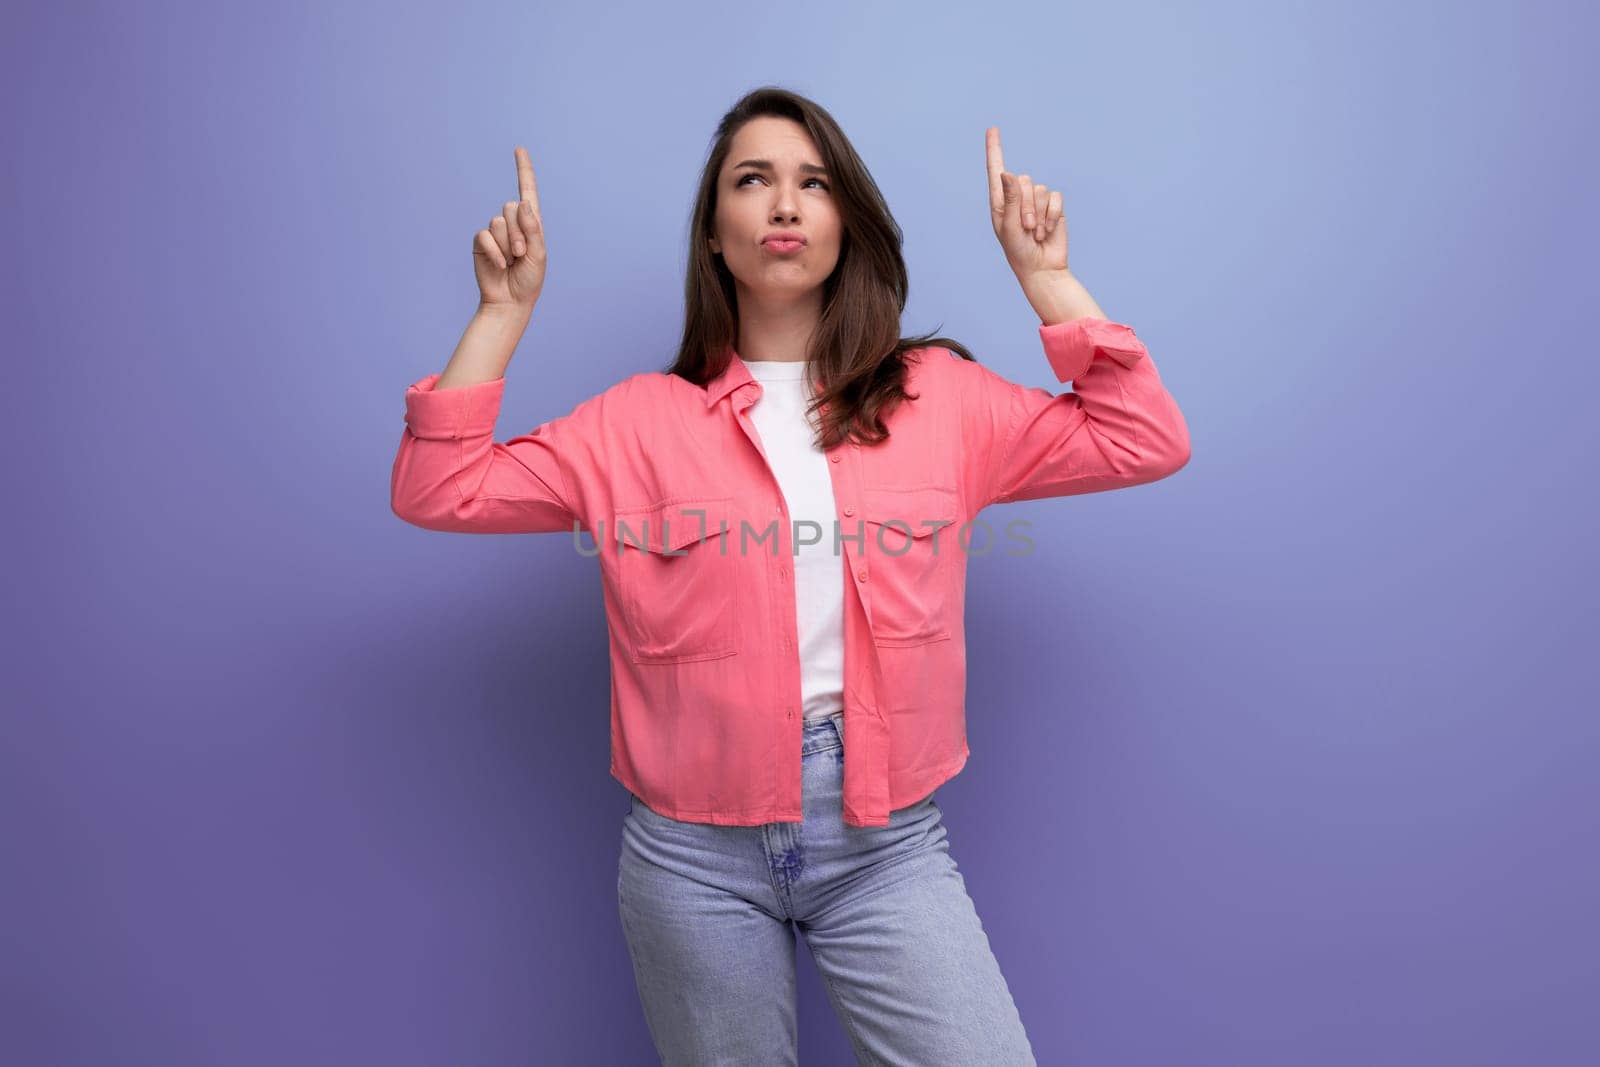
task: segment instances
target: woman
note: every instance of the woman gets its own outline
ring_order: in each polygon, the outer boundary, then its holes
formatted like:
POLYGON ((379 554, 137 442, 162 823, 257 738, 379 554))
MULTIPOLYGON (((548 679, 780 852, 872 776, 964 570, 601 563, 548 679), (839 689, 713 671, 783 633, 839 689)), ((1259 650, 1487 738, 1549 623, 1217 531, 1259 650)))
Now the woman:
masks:
POLYGON ((699 186, 692 223, 685 326, 675 363, 664 373, 637 373, 518 438, 493 441, 506 367, 544 284, 546 252, 533 169, 524 149, 515 149, 522 194, 474 238, 480 306, 445 371, 412 384, 392 484, 393 510, 406 521, 437 531, 592 533, 601 571, 611 649, 611 772, 630 792, 619 865, 619 909, 647 1022, 666 1064, 796 1063, 794 931, 802 931, 861 1062, 1025 1064, 1035 1062, 1018 1013, 949 849, 934 791, 965 764, 963 582, 977 513, 988 504, 1113 489, 1167 477, 1189 459, 1185 421, 1133 330, 1108 320, 1069 270, 1061 194, 1003 169, 998 129, 986 131, 992 222, 1007 261, 1041 320, 1040 339, 1053 372, 1076 390, 1059 394, 1002 379, 949 338, 899 336, 907 285, 900 231, 857 153, 827 111, 799 95, 768 86, 746 95, 722 120, 699 186))

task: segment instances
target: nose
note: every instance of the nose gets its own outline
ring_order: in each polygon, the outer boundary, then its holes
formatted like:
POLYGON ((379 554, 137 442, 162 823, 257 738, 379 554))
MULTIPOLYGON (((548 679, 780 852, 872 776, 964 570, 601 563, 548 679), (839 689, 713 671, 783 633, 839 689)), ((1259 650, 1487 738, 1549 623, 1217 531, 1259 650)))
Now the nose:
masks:
POLYGON ((786 187, 780 184, 778 190, 778 198, 774 206, 773 221, 777 223, 788 224, 798 220, 798 214, 793 201, 793 192, 786 187))

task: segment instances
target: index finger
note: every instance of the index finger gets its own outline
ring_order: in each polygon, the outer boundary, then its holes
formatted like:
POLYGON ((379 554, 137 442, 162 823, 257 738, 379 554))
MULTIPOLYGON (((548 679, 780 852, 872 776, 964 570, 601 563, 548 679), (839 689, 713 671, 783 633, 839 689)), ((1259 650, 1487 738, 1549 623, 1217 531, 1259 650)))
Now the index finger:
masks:
POLYGON ((998 127, 989 127, 986 132, 986 150, 991 207, 996 212, 1004 209, 1004 195, 1002 178, 1003 160, 998 127))
POLYGON ((535 214, 539 214, 539 208, 536 182, 531 160, 525 148, 521 146, 517 146, 514 151, 517 166, 519 185, 519 198, 531 202, 535 214))

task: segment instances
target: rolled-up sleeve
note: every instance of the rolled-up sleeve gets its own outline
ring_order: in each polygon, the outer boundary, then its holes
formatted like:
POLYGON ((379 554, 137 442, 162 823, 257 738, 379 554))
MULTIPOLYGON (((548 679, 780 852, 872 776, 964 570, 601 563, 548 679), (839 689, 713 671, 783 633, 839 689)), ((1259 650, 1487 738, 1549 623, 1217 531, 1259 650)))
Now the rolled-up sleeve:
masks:
POLYGON ((1060 394, 1010 381, 980 363, 958 360, 966 465, 975 511, 989 504, 1095 492, 1156 481, 1180 470, 1190 459, 1189 435, 1183 413, 1163 384, 1146 347, 1129 326, 1092 316, 1039 327, 1040 342, 1056 378, 1074 388, 1060 394))
POLYGON ((408 386, 405 396, 405 426, 391 476, 391 507, 406 522, 431 530, 484 533, 571 532, 576 527, 590 528, 585 515, 583 483, 602 417, 606 393, 587 399, 565 415, 550 420, 521 435, 499 443, 492 439, 505 388, 505 378, 441 390, 434 388, 441 375, 433 373, 408 386))

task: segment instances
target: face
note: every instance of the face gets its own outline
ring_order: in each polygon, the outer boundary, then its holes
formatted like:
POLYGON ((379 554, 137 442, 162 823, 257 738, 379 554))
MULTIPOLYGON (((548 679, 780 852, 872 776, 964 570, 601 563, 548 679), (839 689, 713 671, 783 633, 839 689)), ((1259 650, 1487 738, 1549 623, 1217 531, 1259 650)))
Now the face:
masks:
POLYGON ((764 115, 746 123, 735 135, 720 175, 711 251, 721 253, 743 300, 747 295, 759 301, 785 302, 815 295, 838 262, 842 227, 833 196, 831 176, 808 168, 822 166, 822 158, 805 127, 791 120, 764 115), (804 237, 806 242, 793 252, 763 243, 763 238, 777 231, 795 231, 804 237))

